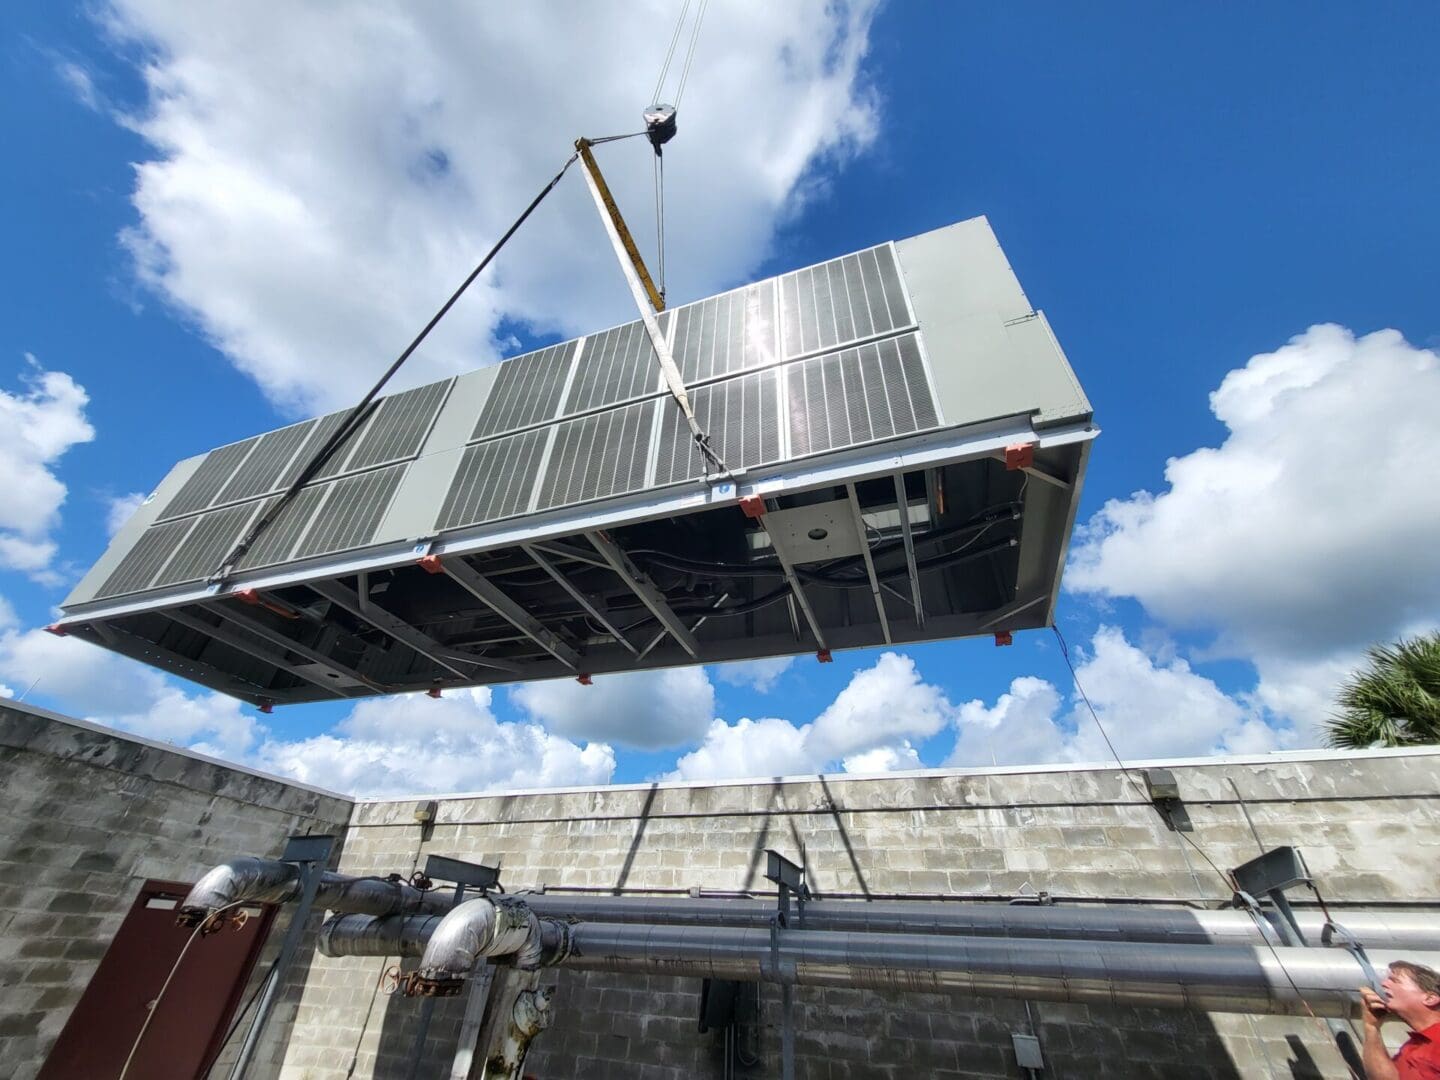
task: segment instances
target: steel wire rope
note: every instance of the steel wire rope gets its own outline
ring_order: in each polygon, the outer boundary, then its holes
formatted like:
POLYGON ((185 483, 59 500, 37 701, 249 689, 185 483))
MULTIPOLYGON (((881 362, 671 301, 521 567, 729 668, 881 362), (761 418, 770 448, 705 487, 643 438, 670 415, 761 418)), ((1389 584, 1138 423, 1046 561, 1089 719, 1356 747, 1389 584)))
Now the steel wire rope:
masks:
MULTIPOLYGON (((539 205, 558 184, 579 155, 572 153, 559 171, 542 189, 377 381, 351 410, 325 443, 320 447, 290 485, 259 518, 231 550, 211 577, 210 582, 223 582, 260 536, 351 435, 356 431, 381 390, 406 362, 539 205)), ((591 142, 610 142, 644 133, 606 137, 591 142)))
POLYGON ((659 96, 670 67, 677 44, 692 0, 684 0, 681 11, 676 23, 664 61, 651 98, 652 103, 659 103, 659 96))
MULTIPOLYGON (((1121 772, 1136 790, 1148 802, 1149 796, 1118 753, 1105 727, 1084 689, 1070 656, 1067 644, 1058 624, 1052 624, 1052 629, 1075 687, 1121 772)), ((1263 926, 1259 926, 1260 917, 1257 911, 1250 910, 1251 917, 1256 921, 1262 940, 1306 1013, 1324 1032, 1328 1041, 1334 1041, 1333 1033, 1313 1010, 1263 926)), ((1188 843, 1215 872, 1232 892, 1240 893, 1232 876, 1223 871, 1194 840, 1183 832, 1176 830, 1178 836, 1188 843)), ((1341 1060, 1354 1080, 1365 1080, 1350 1064, 1341 1052, 1341 1060)))
POLYGON ((147 1008, 147 1015, 139 1030, 116 1080, 125 1080, 136 1053, 175 975, 193 943, 200 935, 212 918, 229 909, 243 905, 249 901, 237 900, 218 908, 198 924, 187 939, 166 977, 159 992, 147 1008))
POLYGON ((685 61, 676 95, 674 106, 678 111, 689 77, 703 21, 708 5, 708 0, 700 0, 685 61))

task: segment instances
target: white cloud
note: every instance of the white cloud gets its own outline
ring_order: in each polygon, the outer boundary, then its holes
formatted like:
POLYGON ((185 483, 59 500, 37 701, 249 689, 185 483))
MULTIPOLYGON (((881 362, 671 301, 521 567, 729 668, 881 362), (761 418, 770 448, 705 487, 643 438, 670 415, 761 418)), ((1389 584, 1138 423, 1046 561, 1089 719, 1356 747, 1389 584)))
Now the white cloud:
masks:
POLYGON ((106 520, 107 534, 112 537, 120 531, 147 498, 146 493, 134 492, 109 499, 106 520))
MULTIPOLYGON (((1100 627, 1092 640, 1092 653, 1077 664, 1077 675, 1122 760, 1264 752, 1289 744, 1294 732, 1269 726, 1251 706, 1224 693, 1213 681, 1194 672, 1183 658, 1157 660, 1130 643, 1118 628, 1100 627)), ((1046 762, 1103 762, 1113 759, 1109 747, 1077 694, 1062 715, 1062 695, 1047 681, 1029 676, 1016 679, 991 707, 976 699, 961 706, 956 719, 957 741, 947 764, 961 766, 1028 764, 1046 762)))
POLYGON ((845 771, 865 773, 922 767, 910 738, 925 738, 945 728, 955 711, 938 688, 922 681, 911 658, 887 651, 871 667, 855 673, 836 699, 812 723, 797 725, 781 718, 742 719, 733 724, 718 719, 709 725, 698 748, 682 756, 667 778, 693 780, 794 774, 829 770, 838 762, 845 771))
POLYGON ((420 694, 362 701, 331 733, 296 741, 266 739, 251 756, 259 766, 323 786, 369 795, 465 791, 608 784, 615 768, 614 750, 602 743, 579 744, 548 734, 539 725, 499 722, 491 711, 491 690, 482 688, 449 693, 437 701, 420 694))
MULTIPOLYGON (((220 7, 173 0, 111 0, 104 21, 119 43, 142 50, 146 103, 129 122, 153 150, 136 171, 137 226, 126 237, 142 278, 194 322, 281 407, 300 412, 350 403, 422 324, 563 161, 575 136, 634 131, 662 59, 675 6, 655 0, 627 5, 572 4, 542 12, 527 5, 431 8, 392 0, 344 10, 270 3, 220 7)), ((666 149, 669 262, 674 297, 696 297, 747 277, 764 257, 776 227, 814 187, 817 166, 867 147, 878 131, 878 106, 861 79, 874 0, 772 4, 750 1, 711 6, 679 115, 680 137, 666 149)), ((502 315, 569 335, 635 317, 580 176, 571 174, 408 366, 410 383, 472 368, 497 357, 502 315)), ((609 180, 646 250, 653 250, 652 155, 642 139, 599 150, 609 180)))
POLYGON ((793 666, 796 657, 764 658, 763 659, 718 665, 715 669, 716 677, 722 682, 737 686, 747 686, 761 693, 767 693, 772 689, 781 676, 793 666))
POLYGON ((1440 596, 1440 487, 1423 474, 1440 412, 1440 359, 1389 329, 1360 337, 1337 325, 1314 326, 1274 353, 1262 354, 1227 374, 1209 402, 1229 433, 1219 448, 1202 448, 1167 462, 1168 491, 1109 501, 1080 533, 1066 581, 1071 588, 1108 597, 1132 597, 1169 626, 1213 631, 1218 639, 1207 655, 1249 658, 1260 673, 1257 700, 1305 728, 1305 740, 1316 741, 1335 686, 1366 645, 1433 625, 1440 596))
POLYGON ((550 731, 572 738, 599 740, 647 749, 677 746, 698 738, 714 717, 714 689, 702 667, 691 667, 597 676, 589 687, 569 679, 521 684, 510 691, 511 700, 550 731))
POLYGON ((54 466, 69 448, 94 438, 94 430, 85 418, 86 393, 68 374, 43 370, 33 356, 26 354, 28 370, 21 376, 25 387, 19 394, 0 390, 0 476, 4 476, 4 498, 0 500, 0 568, 22 571, 48 585, 55 579, 49 568, 57 550, 49 534, 59 521, 59 512, 67 493, 66 485, 55 475, 54 466))
POLYGON ((918 751, 907 741, 903 741, 899 744, 879 747, 844 758, 842 765, 845 772, 859 774, 871 774, 918 769, 923 767, 918 751))
POLYGON ((35 687, 30 696, 46 698, 68 713, 137 734, 337 790, 365 794, 473 790, 608 783, 615 767, 614 751, 602 743, 580 745, 546 733, 539 725, 498 722, 491 711, 489 689, 463 691, 434 700, 420 694, 362 701, 328 733, 292 741, 276 735, 248 707, 225 695, 181 688, 159 672, 72 637, 60 638, 40 630, 19 631, 6 605, 0 599, 0 675, 6 686, 35 687))
POLYGON ((912 658, 887 651, 869 668, 856 673, 830 706, 815 721, 808 741, 817 757, 825 761, 848 757, 911 737, 927 738, 943 729, 952 715, 952 707, 939 688, 922 680, 912 658))
POLYGON ((668 779, 698 780, 791 775, 814 771, 818 767, 804 741, 810 726, 798 728, 787 720, 776 718, 754 720, 743 718, 731 725, 717 718, 709 727, 700 746, 679 758, 668 779))
POLYGON ((57 58, 55 62, 56 73, 78 102, 91 111, 100 111, 102 107, 102 100, 90 71, 86 66, 71 59, 57 58))

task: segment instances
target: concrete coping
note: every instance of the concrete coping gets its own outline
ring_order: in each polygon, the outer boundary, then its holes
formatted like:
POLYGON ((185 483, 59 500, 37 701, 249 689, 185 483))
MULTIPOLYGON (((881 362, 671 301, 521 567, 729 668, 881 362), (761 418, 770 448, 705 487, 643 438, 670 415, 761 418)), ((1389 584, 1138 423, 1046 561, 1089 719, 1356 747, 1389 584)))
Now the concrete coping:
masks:
MULTIPOLYGON (((813 773, 779 776, 755 776, 713 780, 669 781, 543 788, 521 788, 492 791, 446 793, 412 793, 383 796, 353 797, 357 807, 420 800, 471 800, 527 796, 608 793, 783 785, 812 784, 822 780, 829 783, 884 782, 914 779, 1120 772, 1122 768, 1113 761, 1105 762, 924 769, 864 774, 838 773, 813 773)), ((1133 760, 1124 762, 1124 770, 1133 771, 1150 768, 1218 767, 1267 765, 1385 758, 1440 757, 1440 745, 1432 746, 1358 750, 1327 749, 1279 751, 1263 754, 1133 760)))
POLYGON ((352 795, 301 782, 293 778, 266 772, 187 748, 141 736, 102 724, 63 715, 41 707, 7 698, 0 698, 0 717, 6 711, 24 714, 55 724, 71 727, 202 763, 224 770, 252 777, 294 789, 353 804, 356 798, 352 795))

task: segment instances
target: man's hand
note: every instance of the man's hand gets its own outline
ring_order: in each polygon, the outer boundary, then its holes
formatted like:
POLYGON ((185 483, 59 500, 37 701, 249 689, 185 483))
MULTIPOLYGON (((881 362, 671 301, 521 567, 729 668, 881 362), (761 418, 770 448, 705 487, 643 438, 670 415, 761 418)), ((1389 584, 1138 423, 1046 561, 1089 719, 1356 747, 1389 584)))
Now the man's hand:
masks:
POLYGON ((1385 1020, 1391 1017, 1385 1000, 1369 986, 1359 987, 1359 991, 1364 1009, 1363 1019, 1366 1027, 1373 1027, 1378 1029, 1385 1020))

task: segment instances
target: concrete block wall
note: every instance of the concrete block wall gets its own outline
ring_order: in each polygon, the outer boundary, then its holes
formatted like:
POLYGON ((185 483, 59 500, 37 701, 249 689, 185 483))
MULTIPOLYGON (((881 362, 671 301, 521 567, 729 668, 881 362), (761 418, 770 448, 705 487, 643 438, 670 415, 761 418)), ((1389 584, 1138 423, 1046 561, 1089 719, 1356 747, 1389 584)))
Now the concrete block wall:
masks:
MULTIPOLYGON (((278 855, 287 836, 299 832, 343 833, 353 805, 349 799, 242 770, 158 744, 132 738, 12 702, 0 701, 0 976, 0 1076, 22 1080, 35 1076, 146 879, 192 881, 212 866, 237 854, 278 855)), ((261 1057, 270 1059, 272 1075, 284 1046, 304 976, 303 957, 293 986, 287 988, 261 1057)), ((258 979, 276 948, 286 922, 283 911, 255 970, 258 979)))
MULTIPOLYGON (((1057 897, 1218 903, 1230 892, 1203 857, 1226 869, 1249 859, 1264 845, 1299 845, 1332 904, 1440 909, 1440 754, 1425 749, 1344 755, 1316 753, 1174 763, 1195 850, 1169 829, 1133 782, 1114 768, 1051 768, 940 772, 868 779, 830 777, 738 784, 670 785, 443 799, 428 838, 412 818, 413 800, 361 803, 355 810, 340 869, 355 874, 406 871, 428 852, 502 865, 506 887, 545 886, 598 891, 766 890, 762 851, 772 846, 806 864, 814 890, 833 897, 952 896, 1003 898, 1044 889, 1057 897)), ((1217 1077, 1345 1075, 1326 1033, 1314 1021, 1145 1010, 802 988, 796 991, 800 1077, 1018 1077, 1009 1034, 1031 1032, 1040 1036, 1050 1076, 1217 1077)), ((719 1036, 697 1032, 698 982, 555 970, 545 978, 558 987, 554 1025, 537 1042, 526 1071, 534 1075, 686 1080, 723 1074, 719 1036)), ((339 1080, 356 1077, 404 1076, 422 1003, 373 991, 388 959, 314 959, 281 1073, 288 1080, 339 1080)), ((779 990, 761 989, 758 1027, 745 1049, 760 1062, 741 1075, 778 1074, 779 990)), ((453 1053, 462 1002, 444 1001, 435 1009, 420 1076, 440 1071, 453 1053)))

